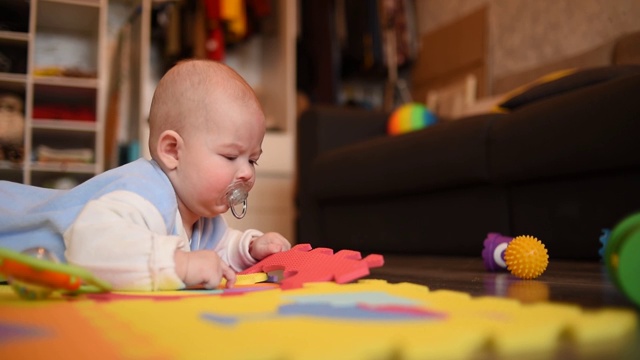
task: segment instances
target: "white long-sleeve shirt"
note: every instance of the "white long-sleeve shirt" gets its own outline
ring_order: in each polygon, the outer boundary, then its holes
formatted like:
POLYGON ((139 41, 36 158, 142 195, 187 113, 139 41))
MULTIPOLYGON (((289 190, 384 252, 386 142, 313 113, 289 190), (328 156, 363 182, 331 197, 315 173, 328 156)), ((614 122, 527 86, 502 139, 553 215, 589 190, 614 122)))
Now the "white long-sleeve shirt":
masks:
POLYGON ((70 190, 53 190, 0 181, 0 246, 20 251, 30 247, 42 246, 54 252, 62 260, 88 269, 98 277, 111 283, 116 290, 165 290, 185 287, 175 272, 174 254, 176 250, 189 251, 205 249, 215 250, 235 271, 243 270, 256 262, 248 253, 250 239, 263 234, 256 230, 239 231, 228 227, 222 216, 200 219, 195 225, 190 240, 186 235, 177 207, 177 201, 172 187, 168 179, 155 162, 142 159, 103 173, 70 190))

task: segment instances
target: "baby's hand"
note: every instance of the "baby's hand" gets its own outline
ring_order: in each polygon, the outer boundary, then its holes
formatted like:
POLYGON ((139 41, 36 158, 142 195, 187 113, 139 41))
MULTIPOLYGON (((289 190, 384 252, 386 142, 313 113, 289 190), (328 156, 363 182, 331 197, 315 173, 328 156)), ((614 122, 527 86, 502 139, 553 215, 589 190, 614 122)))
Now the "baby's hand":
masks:
POLYGON ((253 258, 257 260, 261 260, 266 257, 272 254, 283 251, 289 250, 291 246, 290 242, 280 234, 274 232, 270 232, 263 235, 253 240, 249 248, 250 254, 253 258))
POLYGON ((218 255, 215 251, 207 250, 203 250, 188 252, 177 250, 174 255, 176 272, 180 278, 187 286, 202 285, 208 289, 216 288, 220 283, 222 277, 227 278, 227 287, 232 287, 236 280, 236 274, 218 255))

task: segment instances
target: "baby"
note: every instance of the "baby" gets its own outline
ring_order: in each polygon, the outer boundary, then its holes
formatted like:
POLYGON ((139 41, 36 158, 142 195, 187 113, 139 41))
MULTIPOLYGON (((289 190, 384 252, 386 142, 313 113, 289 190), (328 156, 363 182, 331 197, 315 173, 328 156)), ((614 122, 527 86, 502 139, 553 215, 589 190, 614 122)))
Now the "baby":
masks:
POLYGON ((200 285, 210 288, 217 287, 224 276, 229 287, 234 285, 235 274, 271 254, 290 249, 290 243, 278 233, 263 233, 257 230, 241 231, 229 228, 221 215, 229 210, 228 192, 235 190, 248 191, 255 183, 255 167, 262 152, 261 146, 265 133, 265 118, 255 93, 242 77, 226 65, 208 60, 185 60, 170 69, 159 82, 152 101, 149 118, 150 133, 149 148, 152 160, 141 159, 105 172, 69 190, 51 190, 9 182, 0 182, 0 246, 20 251, 32 247, 40 246, 51 250, 63 260, 88 269, 120 290, 168 290, 200 285))

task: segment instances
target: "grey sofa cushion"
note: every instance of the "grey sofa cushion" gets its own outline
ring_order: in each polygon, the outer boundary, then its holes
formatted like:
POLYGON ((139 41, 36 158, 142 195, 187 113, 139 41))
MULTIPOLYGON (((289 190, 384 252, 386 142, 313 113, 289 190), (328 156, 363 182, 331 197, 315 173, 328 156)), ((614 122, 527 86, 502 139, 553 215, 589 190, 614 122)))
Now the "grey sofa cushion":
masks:
POLYGON ((621 65, 617 66, 606 66, 589 68, 573 72, 569 74, 550 81, 545 81, 541 80, 519 93, 497 105, 505 110, 514 110, 522 106, 527 105, 540 100, 556 96, 563 93, 572 92, 578 89, 636 74, 640 74, 640 65, 621 65))
POLYGON ((585 174, 629 167, 638 167, 640 163, 640 142, 637 137, 628 134, 640 134, 640 109, 638 105, 640 90, 640 74, 607 82, 536 102, 511 113, 507 117, 494 122, 491 133, 489 145, 489 171, 492 182, 504 184, 521 181, 527 181, 576 174, 585 174))
POLYGON ((440 123, 419 131, 396 136, 381 137, 348 145, 320 154, 313 163, 311 180, 312 190, 319 199, 346 197, 397 195, 411 193, 415 191, 434 191, 445 188, 454 188, 459 186, 477 183, 486 183, 488 179, 487 143, 489 130, 492 122, 507 115, 501 114, 487 114, 449 122, 440 123))

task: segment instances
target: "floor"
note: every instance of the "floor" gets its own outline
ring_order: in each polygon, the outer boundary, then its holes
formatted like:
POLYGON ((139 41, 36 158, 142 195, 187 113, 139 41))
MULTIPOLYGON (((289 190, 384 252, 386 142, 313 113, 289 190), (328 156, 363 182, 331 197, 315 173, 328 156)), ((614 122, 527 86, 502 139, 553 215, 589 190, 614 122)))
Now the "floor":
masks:
POLYGON ((371 269, 371 277, 384 279, 390 282, 406 281, 428 286, 431 290, 446 289, 467 292, 474 296, 483 295, 516 297, 522 294, 515 290, 526 287, 529 291, 528 295, 531 299, 519 299, 526 301, 547 300, 577 303, 585 307, 614 306, 633 307, 633 303, 624 296, 609 280, 603 264, 595 262, 555 261, 551 260, 547 269, 540 277, 534 280, 520 280, 505 272, 486 272, 481 258, 459 258, 386 255, 384 267, 371 269))
MULTIPOLYGON (((525 303, 541 301, 564 302, 578 304, 584 308, 621 307, 633 309, 640 315, 640 307, 635 305, 610 281, 603 263, 551 260, 547 269, 540 277, 534 280, 521 280, 506 272, 490 272, 485 269, 481 257, 475 258, 385 255, 385 266, 372 269, 369 278, 382 279, 392 283, 401 282, 410 282, 427 286, 431 290, 445 289, 465 292, 475 296, 484 295, 515 298, 525 303)), ((627 359, 640 359, 640 329, 637 334, 623 344, 589 358, 627 359)), ((576 358, 570 348, 563 348, 554 358, 576 358)))

